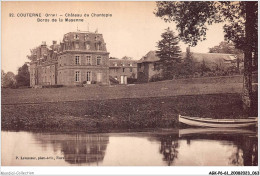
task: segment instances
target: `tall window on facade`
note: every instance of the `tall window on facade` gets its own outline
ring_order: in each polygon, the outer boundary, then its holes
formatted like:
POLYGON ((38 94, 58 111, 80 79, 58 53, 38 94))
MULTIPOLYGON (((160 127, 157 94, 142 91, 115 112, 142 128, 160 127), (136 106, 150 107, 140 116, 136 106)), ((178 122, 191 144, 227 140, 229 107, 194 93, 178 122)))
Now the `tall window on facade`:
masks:
POLYGON ((130 70, 131 73, 133 71, 131 67, 130 70))
POLYGON ((97 65, 101 65, 101 57, 99 55, 97 58, 97 65))
POLYGON ((87 74, 87 81, 91 81, 91 72, 88 71, 87 74))
POLYGON ((123 72, 125 72, 125 68, 123 68, 123 72))
POLYGON ((79 65, 80 63, 80 56, 75 56, 75 65, 79 65))
POLYGON ((102 77, 102 73, 97 73, 97 82, 101 82, 102 77))
POLYGON ((78 82, 81 80, 79 79, 80 77, 80 73, 81 72, 77 71, 75 73, 75 81, 78 82))
POLYGON ((87 65, 91 65, 91 56, 87 56, 87 65))

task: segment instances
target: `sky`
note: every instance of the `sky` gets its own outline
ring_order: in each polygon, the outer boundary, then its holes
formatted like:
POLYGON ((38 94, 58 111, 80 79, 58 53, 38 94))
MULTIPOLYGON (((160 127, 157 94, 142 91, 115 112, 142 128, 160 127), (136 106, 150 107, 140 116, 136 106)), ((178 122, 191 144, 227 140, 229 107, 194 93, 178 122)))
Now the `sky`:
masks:
MULTIPOLYGON (((147 53, 152 50, 156 50, 157 42, 161 39, 161 35, 168 26, 177 34, 176 28, 174 23, 168 23, 153 14, 156 7, 156 2, 52 2, 2 2, 2 27, 1 34, 2 38, 1 45, 1 68, 6 72, 11 71, 16 74, 19 67, 21 67, 24 63, 29 61, 26 56, 30 54, 30 49, 34 48, 40 45, 42 41, 46 41, 47 45, 51 45, 53 40, 60 42, 65 33, 72 32, 77 30, 95 32, 96 30, 103 35, 110 57, 122 58, 124 56, 128 56, 138 60, 147 53), (75 17, 70 19, 83 19, 85 22, 51 22, 52 18, 56 19, 60 18, 64 20, 66 14, 82 14, 83 17, 75 17), (49 19, 49 22, 37 22, 37 17, 18 17, 25 13, 41 13, 40 19, 49 19), (91 17, 92 13, 99 14, 112 14, 112 17, 91 17), (46 17, 45 14, 54 14, 58 16, 50 17, 46 17), (84 15, 89 13, 90 17, 84 17, 84 15)), ((208 48, 218 45, 224 38, 224 34, 222 28, 223 24, 215 24, 208 27, 207 36, 205 41, 199 43, 196 47, 192 47, 190 51, 204 53, 208 52, 208 48)), ((181 42, 179 44, 183 52, 186 50, 187 45, 181 42)))

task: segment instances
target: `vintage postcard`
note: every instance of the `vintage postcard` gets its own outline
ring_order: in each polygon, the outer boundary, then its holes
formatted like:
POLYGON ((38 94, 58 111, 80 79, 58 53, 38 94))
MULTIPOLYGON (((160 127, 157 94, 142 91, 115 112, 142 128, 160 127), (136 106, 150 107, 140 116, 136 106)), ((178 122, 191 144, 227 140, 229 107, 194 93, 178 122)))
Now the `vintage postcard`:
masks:
MULTIPOLYGON (((217 175, 241 175, 245 174, 258 175, 258 1, 226 1, 222 2, 214 1, 132 1, 98 2, 72 1, 29 1, 25 2, 1 1, 1 164, 4 168, 8 166, 80 166, 80 168, 92 168, 88 166, 163 166, 177 171, 178 166, 238 166, 230 170, 226 169, 208 170, 202 174, 217 175), (244 166, 253 166, 248 169, 238 170, 244 166)), ((30 170, 15 172, 15 174, 31 175, 30 170)), ((11 170, 1 170, 3 175, 9 175, 11 170)), ((192 174, 186 169, 182 170, 182 174, 192 174)))

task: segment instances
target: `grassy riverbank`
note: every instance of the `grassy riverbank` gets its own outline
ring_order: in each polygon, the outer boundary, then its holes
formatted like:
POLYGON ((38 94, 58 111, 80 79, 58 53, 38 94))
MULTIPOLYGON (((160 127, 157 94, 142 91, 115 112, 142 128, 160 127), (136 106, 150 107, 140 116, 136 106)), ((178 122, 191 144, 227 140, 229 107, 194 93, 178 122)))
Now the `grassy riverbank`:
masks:
MULTIPOLYGON (((192 116, 219 118, 244 118, 246 115, 242 107, 241 95, 237 93, 224 93, 220 94, 188 95, 161 97, 135 98, 110 99, 98 100, 67 101, 61 102, 50 102, 35 104, 24 104, 2 105, 2 130, 26 130, 49 131, 93 131, 93 130, 106 132, 117 129, 159 128, 173 127, 178 125, 177 115, 180 114, 192 116)), ((257 95, 255 95, 254 111, 251 112, 251 116, 257 116, 257 95)))
POLYGON ((115 99, 132 98, 163 97, 167 96, 190 95, 211 94, 234 93, 242 93, 242 83, 229 81, 230 82, 223 82, 223 80, 216 81, 212 78, 211 80, 207 79, 205 80, 201 79, 195 81, 201 83, 196 83, 192 78, 191 82, 193 83, 188 83, 186 79, 181 81, 179 80, 163 81, 143 84, 129 85, 103 86, 94 86, 90 85, 89 87, 70 87, 54 88, 32 89, 2 89, 2 104, 15 104, 32 103, 53 102, 76 101, 83 100, 81 101, 90 100, 100 100, 115 99))
MULTIPOLYGON (((132 85, 102 86, 76 87, 49 88, 43 89, 2 89, 2 129, 7 130, 26 130, 49 131, 104 131, 132 129, 157 128, 164 128, 173 127, 178 125, 178 114, 193 116, 213 118, 245 118, 247 113, 243 112, 241 97, 242 87, 242 76, 232 77, 202 78, 185 79, 164 81, 151 83, 132 85)), ((254 107, 250 116, 257 116, 257 96, 255 92, 254 107)), ((257 84, 252 88, 257 91, 257 84)))

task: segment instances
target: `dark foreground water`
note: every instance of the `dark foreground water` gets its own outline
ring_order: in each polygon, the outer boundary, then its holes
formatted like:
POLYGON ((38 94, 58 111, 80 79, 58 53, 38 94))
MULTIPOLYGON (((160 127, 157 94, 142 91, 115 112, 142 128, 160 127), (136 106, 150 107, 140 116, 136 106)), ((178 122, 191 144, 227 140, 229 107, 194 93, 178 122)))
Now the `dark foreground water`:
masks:
POLYGON ((177 129, 175 130, 161 130, 153 132, 123 133, 109 133, 95 134, 73 133, 69 134, 55 133, 12 132, 2 131, 2 165, 9 166, 9 165, 18 166, 59 166, 72 165, 111 166, 229 166, 258 165, 258 153, 257 136, 255 131, 248 130, 226 129, 177 129))

